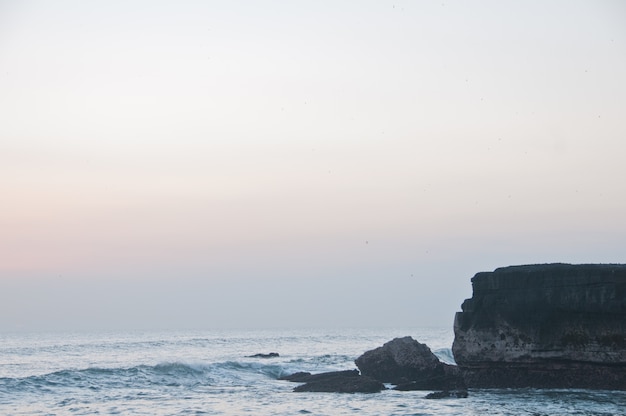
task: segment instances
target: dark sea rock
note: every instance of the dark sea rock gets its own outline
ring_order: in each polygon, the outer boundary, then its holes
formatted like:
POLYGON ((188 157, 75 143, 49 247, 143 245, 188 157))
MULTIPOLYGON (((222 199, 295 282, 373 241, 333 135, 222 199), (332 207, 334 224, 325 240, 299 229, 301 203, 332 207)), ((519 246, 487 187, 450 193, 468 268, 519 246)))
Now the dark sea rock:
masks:
POLYGON ((445 391, 441 391, 430 393, 425 396, 426 399, 433 399, 454 398, 467 398, 468 394, 467 390, 454 390, 450 391, 446 390, 445 391))
POLYGON ((271 352, 266 354, 264 353, 258 353, 253 355, 247 356, 250 358, 274 358, 279 357, 279 354, 275 352, 271 352))
POLYGON ((359 377, 360 375, 359 370, 353 369, 355 370, 349 370, 337 371, 314 374, 307 372, 299 372, 286 376, 280 377, 279 380, 283 380, 295 382, 301 382, 322 381, 333 378, 338 377, 359 377))
POLYGON ((294 388, 293 392, 322 392, 345 393, 376 393, 385 389, 384 384, 379 381, 367 376, 350 376, 334 375, 336 376, 316 380, 312 380, 294 388))
POLYGON ((384 384, 370 377, 360 375, 358 370, 347 370, 343 371, 338 371, 315 374, 304 372, 300 372, 278 378, 284 380, 295 382, 303 382, 304 384, 294 388, 293 392, 324 392, 347 393, 375 393, 385 389, 384 384))
POLYGON ((455 317, 453 355, 469 387, 493 387, 582 388, 626 390, 626 265, 587 265, 547 264, 541 265, 513 266, 476 274, 472 280, 473 297, 465 301, 455 317))
POLYGON ((409 336, 402 338, 396 338, 386 343, 381 347, 366 352, 356 359, 355 363, 363 376, 369 376, 385 383, 397 384, 396 389, 405 391, 410 390, 448 390, 464 388, 464 384, 457 367, 442 363, 426 345, 418 342, 409 336))
POLYGON ((311 372, 297 372, 286 376, 282 376, 277 379, 279 380, 289 381, 296 382, 306 382, 307 379, 311 376, 311 372))

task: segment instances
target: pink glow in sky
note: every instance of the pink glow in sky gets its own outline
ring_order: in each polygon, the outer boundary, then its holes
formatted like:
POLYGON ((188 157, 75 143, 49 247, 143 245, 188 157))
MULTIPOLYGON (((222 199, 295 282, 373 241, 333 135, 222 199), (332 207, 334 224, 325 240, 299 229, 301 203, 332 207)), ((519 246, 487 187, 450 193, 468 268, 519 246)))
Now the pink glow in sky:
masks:
POLYGON ((295 2, 9 1, 0 5, 0 329, 297 326, 364 326, 449 325, 462 300, 470 295, 470 277, 476 272, 512 264, 555 262, 626 262, 626 7, 620 1, 489 2, 295 2))

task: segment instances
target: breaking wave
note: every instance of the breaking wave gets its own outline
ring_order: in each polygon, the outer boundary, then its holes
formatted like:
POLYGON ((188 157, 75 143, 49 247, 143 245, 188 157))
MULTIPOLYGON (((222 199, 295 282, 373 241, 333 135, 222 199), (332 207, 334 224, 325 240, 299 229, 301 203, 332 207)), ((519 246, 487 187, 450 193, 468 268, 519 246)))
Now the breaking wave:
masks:
POLYGON ((457 365, 456 364, 451 348, 439 348, 441 349, 434 350, 433 353, 439 360, 447 364, 453 365, 457 365))
POLYGON ((209 364, 173 362, 162 363, 152 366, 142 365, 126 368, 102 368, 70 369, 53 372, 48 374, 32 376, 21 378, 0 378, 0 391, 8 393, 15 393, 21 391, 47 391, 68 388, 87 388, 92 390, 130 387, 137 388, 161 386, 185 386, 189 387, 201 385, 239 384, 260 377, 276 379, 288 372, 281 364, 267 364, 252 362, 227 361, 227 362, 209 364))

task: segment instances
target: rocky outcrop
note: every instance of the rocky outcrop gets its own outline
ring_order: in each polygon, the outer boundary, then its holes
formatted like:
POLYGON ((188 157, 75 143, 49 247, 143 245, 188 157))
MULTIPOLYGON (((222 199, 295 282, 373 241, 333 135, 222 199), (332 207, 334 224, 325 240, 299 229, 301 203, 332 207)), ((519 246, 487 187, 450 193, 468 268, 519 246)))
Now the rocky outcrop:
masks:
POLYGON ((450 390, 463 388, 464 384, 456 367, 442 363, 425 344, 420 343, 410 337, 395 338, 395 339, 386 343, 381 347, 366 352, 355 360, 356 365, 364 376, 368 376, 386 383, 397 384, 396 390, 450 390))
POLYGON ((514 266, 476 274, 472 279, 473 297, 465 301, 455 318, 453 352, 456 362, 463 372, 466 383, 471 387, 528 387, 626 389, 626 265, 584 265, 549 264, 543 265, 514 266))
POLYGON ((384 384, 370 377, 360 375, 357 370, 346 370, 344 371, 338 371, 316 374, 311 374, 307 372, 300 372, 279 378, 283 380, 306 383, 294 388, 293 392, 326 392, 349 393, 375 393, 385 389, 384 384))

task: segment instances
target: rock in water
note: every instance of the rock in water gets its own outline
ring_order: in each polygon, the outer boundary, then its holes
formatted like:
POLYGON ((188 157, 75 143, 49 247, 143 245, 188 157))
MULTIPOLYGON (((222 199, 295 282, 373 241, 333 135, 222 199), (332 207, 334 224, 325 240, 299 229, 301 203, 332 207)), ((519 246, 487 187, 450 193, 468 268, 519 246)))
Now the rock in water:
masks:
POLYGON ((280 380, 284 380, 296 382, 303 382, 306 383, 293 389, 294 392, 325 392, 348 393, 375 393, 385 389, 384 384, 372 378, 360 375, 358 370, 347 370, 343 371, 338 371, 316 374, 311 374, 307 372, 300 372, 279 378, 280 380))
POLYGON ((345 393, 377 393, 385 389, 384 384, 379 381, 367 376, 350 376, 338 375, 336 376, 314 380, 308 382, 295 388, 293 392, 322 392, 345 393))
POLYGON ((469 387, 499 387, 591 388, 626 390, 626 265, 586 265, 548 264, 541 265, 514 266, 476 274, 472 279, 473 297, 465 301, 455 318, 453 353, 469 387))
POLYGON ((289 375, 279 377, 278 380, 290 381, 295 382, 305 382, 311 377, 311 373, 309 372, 297 372, 289 375))
POLYGON ((357 358, 355 362, 362 375, 372 377, 382 382, 396 384, 398 390, 449 390, 465 387, 458 373, 457 368, 440 362, 427 346, 418 342, 409 336, 403 338, 396 338, 386 343, 381 347, 366 352, 357 358))
POLYGON ((440 391, 431 393, 426 395, 425 398, 428 399, 434 399, 457 398, 467 398, 468 394, 467 390, 455 390, 453 391, 440 391))
POLYGON ((279 354, 275 352, 271 352, 269 353, 259 353, 252 355, 248 356, 248 358, 275 358, 279 357, 279 354))
POLYGON ((358 370, 354 369, 355 370, 348 370, 336 371, 314 374, 307 372, 300 372, 294 373, 290 375, 279 377, 279 380, 283 380, 295 382, 304 382, 321 381, 332 378, 341 377, 359 377, 360 375, 358 370))

